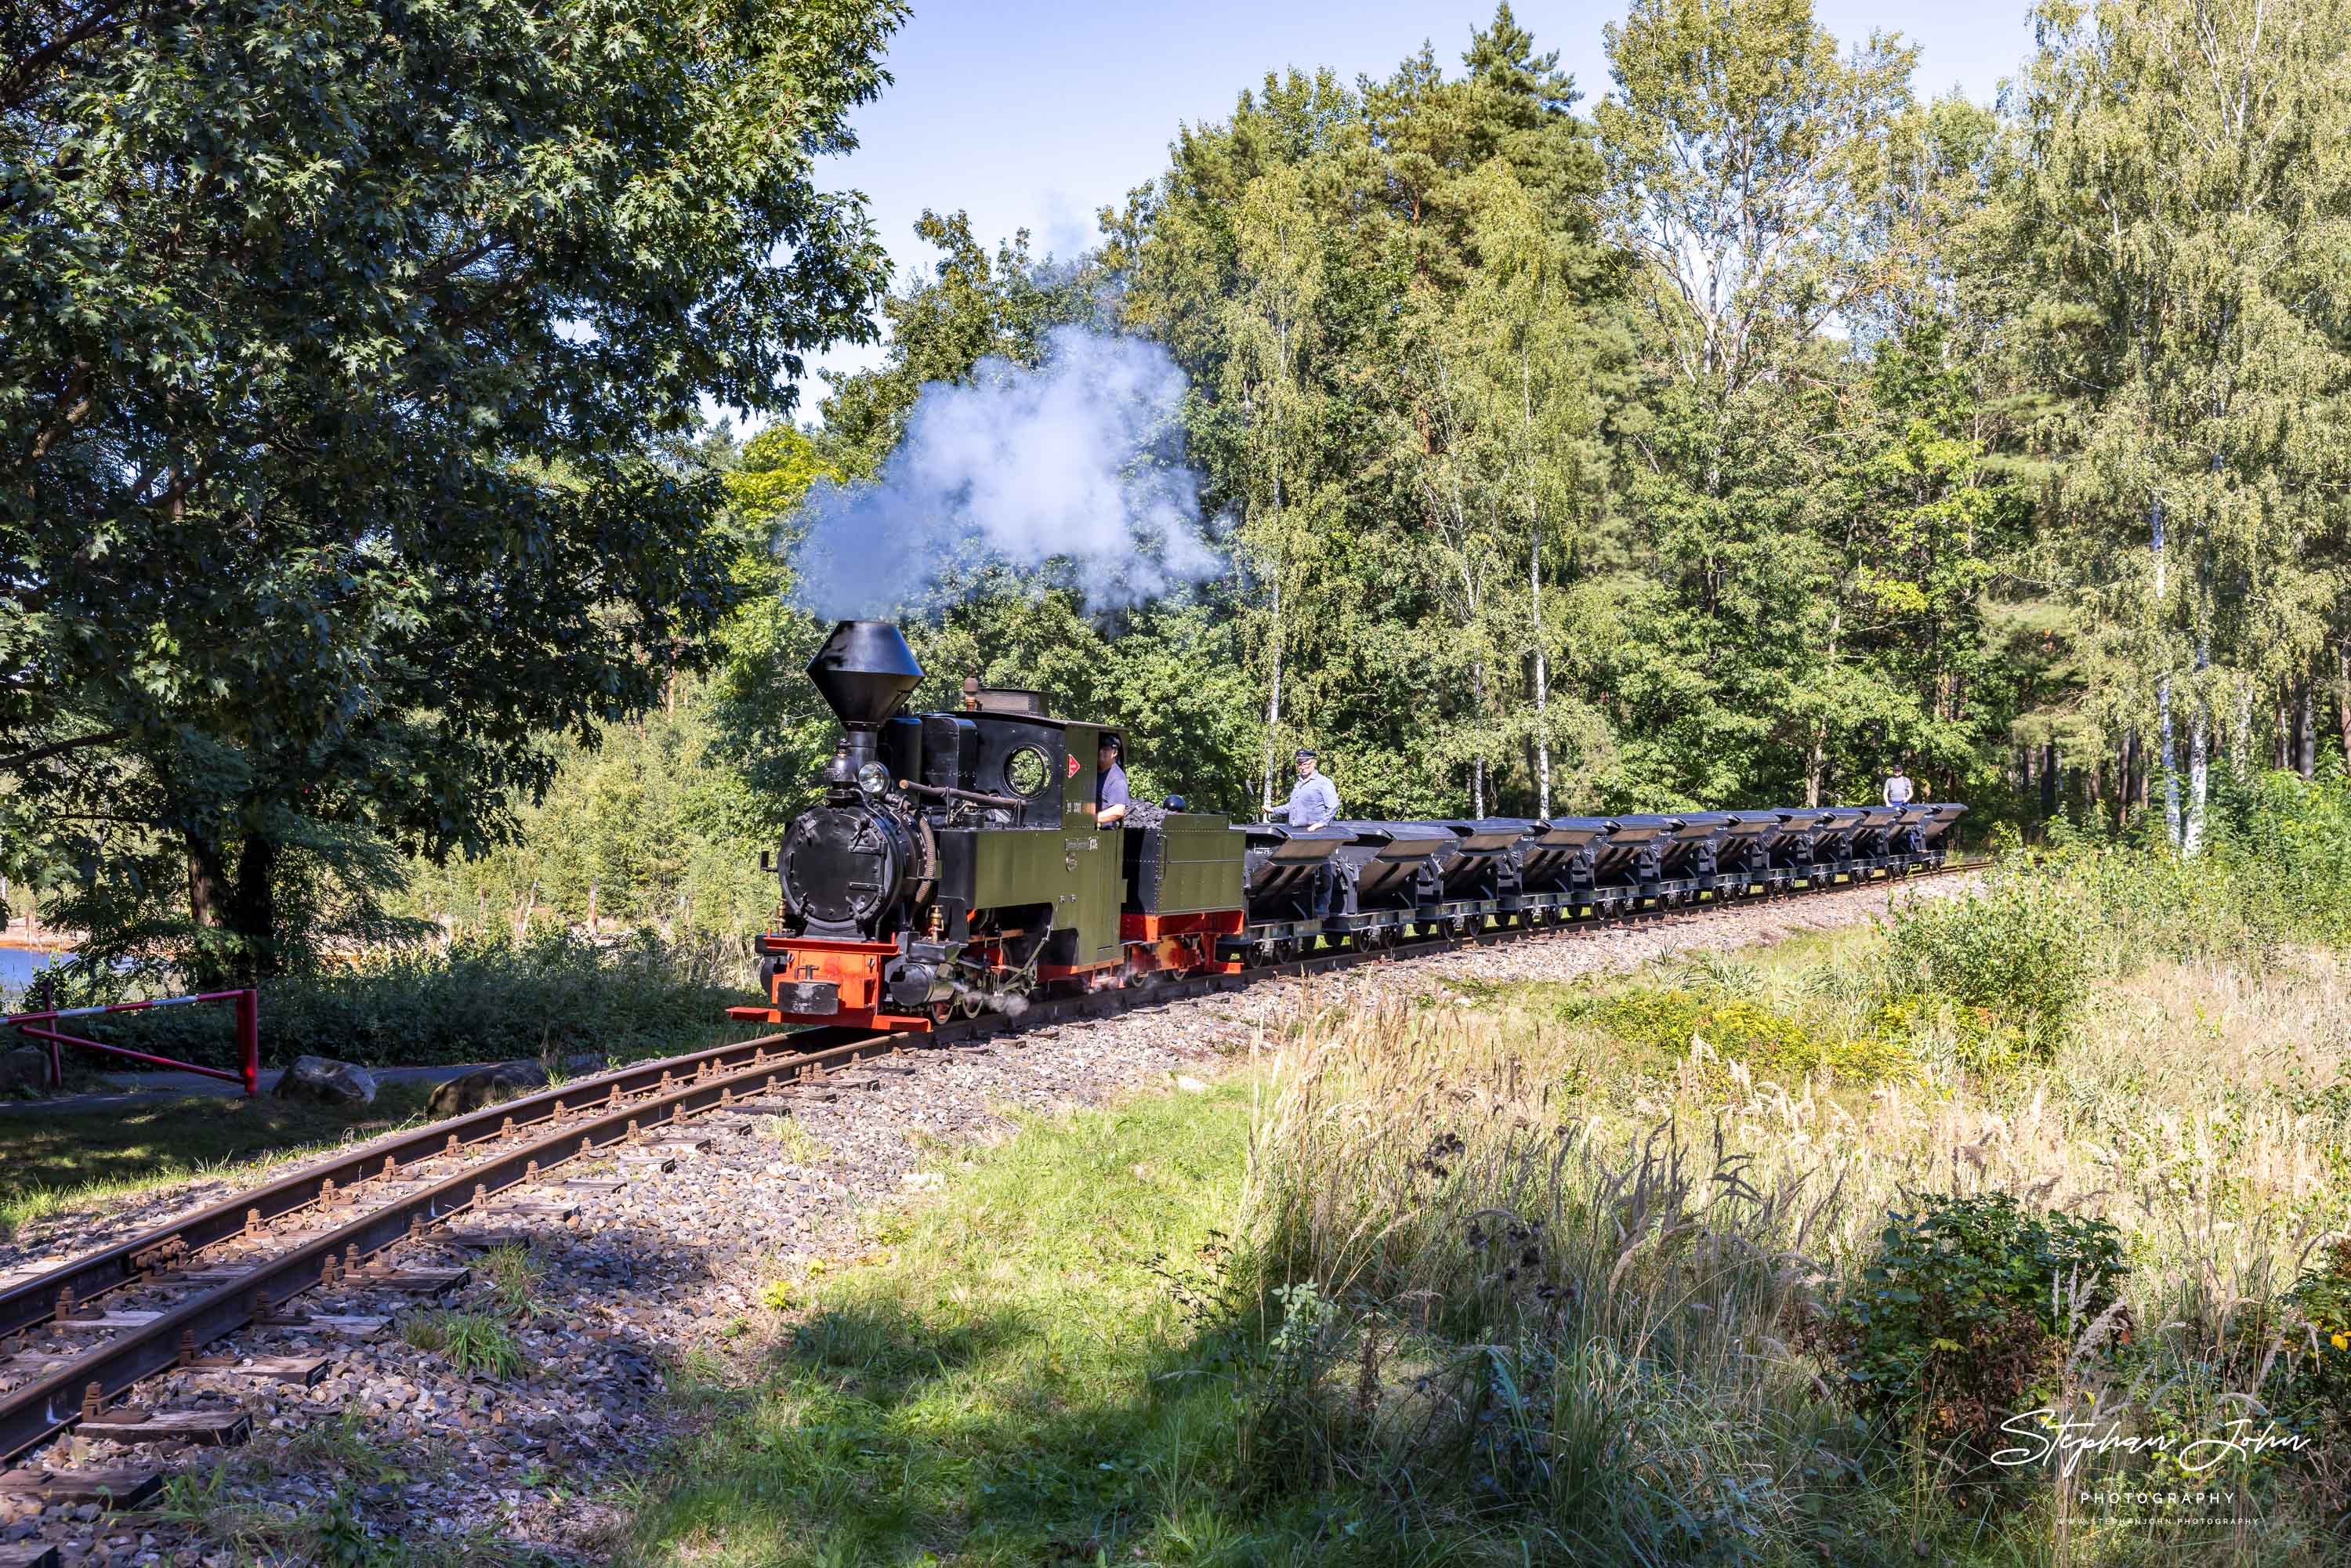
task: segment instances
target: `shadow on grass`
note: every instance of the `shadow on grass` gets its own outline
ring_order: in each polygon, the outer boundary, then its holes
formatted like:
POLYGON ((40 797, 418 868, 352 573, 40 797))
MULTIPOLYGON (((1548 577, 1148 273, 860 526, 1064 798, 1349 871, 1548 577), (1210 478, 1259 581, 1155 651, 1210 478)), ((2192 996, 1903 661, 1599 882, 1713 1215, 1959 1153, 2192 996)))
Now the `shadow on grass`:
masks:
MULTIPOLYGON (((1236 1410, 1228 1385, 1196 1373, 1196 1356, 1164 1353, 1116 1366, 1069 1353, 1054 1323, 1025 1309, 938 1318, 872 1304, 822 1311, 794 1330, 764 1385, 686 1455, 679 1483, 653 1510, 644 1562, 713 1564, 1256 1563, 1286 1561, 1318 1531, 1294 1510, 1258 1515, 1231 1461, 1236 1410)), ((1335 1497, 1316 1503, 1343 1533, 1361 1533, 1369 1519, 1335 1497)), ((1387 1549, 1314 1554, 1315 1562, 1406 1561, 1387 1549)))

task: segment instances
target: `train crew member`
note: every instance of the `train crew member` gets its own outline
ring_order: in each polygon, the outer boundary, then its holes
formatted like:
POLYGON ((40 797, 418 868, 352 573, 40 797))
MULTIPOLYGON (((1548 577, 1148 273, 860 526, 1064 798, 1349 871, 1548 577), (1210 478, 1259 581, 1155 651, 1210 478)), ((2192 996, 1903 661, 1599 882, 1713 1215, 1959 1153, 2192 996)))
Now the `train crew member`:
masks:
POLYGON ((1111 826, 1122 821, 1129 813, 1131 800, 1125 775, 1120 762, 1121 742, 1113 736, 1105 733, 1100 739, 1098 753, 1097 826, 1111 826))
POLYGON ((1322 827, 1336 818, 1341 806, 1333 783, 1318 770, 1315 751, 1302 747, 1294 754, 1298 779, 1284 811, 1284 819, 1292 826, 1311 829, 1322 827))
POLYGON ((1909 804, 1913 798, 1912 781, 1907 777, 1904 768, 1896 763, 1883 786, 1883 801, 1890 807, 1909 804))

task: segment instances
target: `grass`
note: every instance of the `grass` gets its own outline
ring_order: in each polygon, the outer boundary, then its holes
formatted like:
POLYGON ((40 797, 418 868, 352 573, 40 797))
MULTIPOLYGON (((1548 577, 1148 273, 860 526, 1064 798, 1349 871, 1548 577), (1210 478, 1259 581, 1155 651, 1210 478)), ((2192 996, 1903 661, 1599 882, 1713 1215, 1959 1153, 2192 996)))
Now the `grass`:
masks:
POLYGON ((758 1135, 774 1143, 778 1154, 789 1163, 804 1166, 819 1165, 831 1156, 830 1148, 787 1115, 767 1116, 755 1124, 758 1135))
POLYGON ((402 1338, 416 1349, 444 1357, 461 1375, 477 1371, 494 1377, 507 1378, 520 1375, 527 1360, 512 1331, 499 1316, 486 1312, 434 1309, 406 1315, 401 1324, 402 1338))
POLYGON ((2335 1563, 2351 1484, 2351 967, 2273 904, 2220 895, 2169 867, 2103 855, 2036 866, 1879 927, 1573 987, 1442 985, 1419 1005, 1300 1020, 1264 1065, 1211 1089, 1032 1125, 874 1232, 887 1251, 767 1291, 786 1328, 750 1382, 705 1362, 685 1387, 706 1421, 643 1502, 632 1561, 646 1564, 1029 1563, 1957 1563, 1977 1568, 2335 1563), (1933 1291, 1967 1289, 1988 1338, 1946 1338, 1945 1301, 1885 1271, 1899 1216, 1942 1194, 1989 1252, 1953 1258, 1933 1291), (2066 1486, 2043 1459, 1994 1469, 1977 1437, 2035 1405, 2161 1448, 2094 1455, 2066 1486), (2011 1249, 2055 1228, 2112 1239, 2118 1265, 2095 1292, 2011 1249), (2194 1470, 2177 1451, 2238 1421, 2318 1440, 2300 1453, 2240 1450, 2194 1470), (2218 1505, 2101 1503, 2096 1489, 2220 1494, 2218 1505), (1854 1375, 1899 1363, 1916 1375, 1873 1397, 1854 1375), (1855 1337, 1854 1303, 1875 1301, 1875 1339, 1855 1337))
MULTIPOLYGON (((679 1052, 746 1038, 753 1030, 723 1021, 724 1008, 747 998, 752 984, 747 946, 696 937, 671 942, 645 931, 614 946, 554 929, 518 943, 500 938, 374 950, 341 968, 264 981, 259 1012, 265 1065, 282 1065, 309 1051, 369 1065, 423 1065, 523 1059, 554 1061, 587 1050, 623 1058, 679 1052)), ((93 1039, 203 1064, 229 1067, 235 1061, 233 1021, 226 1008, 189 1008, 121 1015, 87 1023, 93 1039)), ((168 993, 177 983, 162 975, 149 979, 168 993)), ((102 999, 76 990, 74 1000, 102 999)))
POLYGON ((808 1302, 756 1385, 707 1382, 692 1390, 716 1417, 643 1515, 635 1561, 698 1565, 953 1562, 972 1564, 1195 1560, 1213 1543, 1247 1541, 1259 1529, 1228 1456, 1234 1415, 1230 1382, 1194 1375, 1183 1354, 1196 1329, 1166 1288, 1165 1258, 1193 1261, 1212 1249, 1240 1193, 1251 1112, 1247 1087, 1232 1085, 1033 1125, 953 1181, 949 1197, 885 1228, 889 1260, 827 1274, 779 1298, 808 1302))
MULTIPOLYGON (((2351 973, 2333 953, 2243 931, 2222 902, 2182 898, 2168 867, 2135 895, 2127 862, 2053 867, 1795 955, 1710 956, 1596 987, 1455 988, 1455 1005, 1392 1010, 1311 1031, 1282 1061, 1256 1140, 1249 1232, 1292 1362, 1260 1392, 1283 1468, 1302 1479, 1380 1478, 1405 1495, 1407 1524, 1442 1540, 1503 1524, 1533 1557, 1607 1562, 2311 1563, 2339 1561, 2351 1387, 2351 1265, 2324 1245, 2351 1225, 2351 1088, 2340 1047, 2351 1034, 2351 973), (2188 1442, 2241 1418, 2318 1439, 2307 1459, 2233 1455, 2209 1475, 2158 1456, 2101 1455, 2079 1474, 2112 1485, 2226 1490, 2228 1523, 2201 1523, 2192 1508, 2102 1508, 2039 1470, 2001 1472, 1899 1422, 1866 1423, 1835 1323, 1841 1302, 1871 1291, 1889 1213, 1912 1212, 1924 1194, 2011 1194, 2026 1207, 2115 1226, 2129 1271, 2113 1313, 2058 1312, 2055 1340, 1921 1343, 1927 1364, 2011 1374, 2016 1399, 1988 1422, 2040 1403, 2126 1436, 2188 1442), (1809 1048, 1819 1040, 1873 1040, 1912 1064, 1901 1074, 1855 1073, 1809 1048)), ((1944 1431, 1970 1426, 1931 1395, 1917 1414, 1944 1431)))
POLYGON ((505 1244, 486 1250, 475 1260, 474 1269, 490 1285, 493 1299, 499 1311, 512 1317, 524 1317, 537 1312, 540 1307, 536 1290, 547 1272, 546 1261, 527 1247, 517 1244, 505 1244))
POLYGON ((245 1099, 196 1096, 120 1110, 69 1113, 0 1110, 0 1240, 47 1218, 195 1179, 249 1180, 272 1166, 325 1152, 340 1143, 364 1140, 419 1120, 430 1092, 430 1084, 381 1084, 375 1103, 362 1107, 329 1107, 265 1096, 245 1099))

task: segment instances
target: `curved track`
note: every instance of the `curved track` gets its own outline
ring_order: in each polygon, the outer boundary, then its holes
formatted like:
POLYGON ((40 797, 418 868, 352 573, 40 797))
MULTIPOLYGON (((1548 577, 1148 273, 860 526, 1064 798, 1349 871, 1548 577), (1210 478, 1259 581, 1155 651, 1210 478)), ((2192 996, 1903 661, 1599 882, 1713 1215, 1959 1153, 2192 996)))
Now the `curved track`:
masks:
MULTIPOLYGON (((574 1160, 610 1157, 676 1133, 685 1120, 900 1051, 958 1042, 1236 988, 1259 977, 1304 975, 1505 941, 1705 919, 1726 902, 1409 940, 1378 951, 1334 949, 1236 975, 1206 976, 1039 1001, 1016 1018, 998 1014, 948 1023, 924 1036, 825 1029, 758 1039, 577 1080, 380 1142, 361 1152, 286 1176, 0 1290, 0 1460, 10 1459, 89 1418, 141 1380, 195 1361, 204 1346, 255 1322, 268 1322, 305 1291, 362 1282, 392 1292, 434 1287, 434 1279, 402 1275, 384 1261, 392 1250, 457 1218, 495 1219, 501 1197, 574 1160), (34 1336, 64 1350, 29 1350, 34 1336)), ((1802 891, 1846 891, 1882 880, 1865 875, 1802 891)), ((1952 865, 1911 873, 1912 881, 1972 869, 1952 865)))

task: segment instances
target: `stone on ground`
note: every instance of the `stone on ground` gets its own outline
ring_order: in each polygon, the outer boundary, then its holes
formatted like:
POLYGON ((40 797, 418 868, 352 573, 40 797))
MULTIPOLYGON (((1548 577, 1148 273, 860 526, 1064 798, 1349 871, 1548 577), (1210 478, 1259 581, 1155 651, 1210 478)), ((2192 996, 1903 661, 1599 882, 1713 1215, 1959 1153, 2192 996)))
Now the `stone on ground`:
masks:
POLYGON ((429 1118, 440 1119, 478 1110, 517 1093, 546 1087, 549 1082, 547 1072, 538 1062, 517 1060, 480 1069, 439 1085, 431 1096, 427 1111, 429 1118))
POLYGON ((306 1054, 298 1058, 278 1081, 274 1092, 278 1098, 307 1099, 328 1104, 371 1104, 377 1092, 374 1079, 367 1070, 356 1064, 306 1054))

